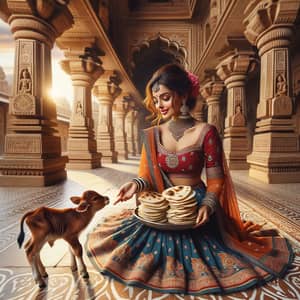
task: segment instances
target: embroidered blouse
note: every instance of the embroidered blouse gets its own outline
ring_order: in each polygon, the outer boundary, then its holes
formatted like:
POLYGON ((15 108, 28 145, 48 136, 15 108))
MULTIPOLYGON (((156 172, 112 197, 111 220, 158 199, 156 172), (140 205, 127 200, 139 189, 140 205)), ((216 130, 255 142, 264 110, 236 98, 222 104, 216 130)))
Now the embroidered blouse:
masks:
POLYGON ((159 167, 168 175, 172 174, 173 177, 177 176, 180 177, 190 177, 201 176, 203 167, 206 167, 207 191, 213 192, 218 195, 222 186, 224 174, 222 164, 222 145, 217 131, 214 126, 208 124, 202 129, 197 142, 195 145, 189 146, 177 152, 168 151, 160 142, 160 137, 158 128, 156 127, 155 136, 158 154, 157 156, 159 167))

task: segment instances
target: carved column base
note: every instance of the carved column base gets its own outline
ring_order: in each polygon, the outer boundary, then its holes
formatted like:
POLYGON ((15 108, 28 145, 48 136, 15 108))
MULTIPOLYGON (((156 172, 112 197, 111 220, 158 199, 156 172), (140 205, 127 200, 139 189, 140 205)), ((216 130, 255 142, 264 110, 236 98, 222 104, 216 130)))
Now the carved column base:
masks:
POLYGON ((46 159, 36 158, 25 158, 22 156, 23 158, 18 157, 0 158, 0 167, 1 171, 0 180, 0 186, 33 186, 38 187, 51 185, 57 183, 66 179, 66 175, 65 166, 68 159, 65 155, 57 158, 50 158, 46 159))
POLYGON ((118 161, 118 153, 116 152, 102 150, 101 152, 102 156, 101 160, 103 161, 101 162, 113 163, 117 163, 118 161))
POLYGON ((97 136, 97 151, 102 154, 102 161, 104 162, 113 163, 117 163, 118 161, 118 156, 116 151, 114 150, 115 148, 114 142, 112 138, 110 133, 103 132, 105 133, 98 133, 97 136))
POLYGON ((247 161, 249 164, 249 176, 267 183, 285 183, 300 182, 300 153, 298 150, 298 138, 296 134, 292 132, 268 132, 266 133, 257 134, 254 136, 253 147, 253 152, 247 156, 247 161))
POLYGON ((65 165, 67 161, 67 157, 60 156, 61 151, 60 138, 57 136, 30 133, 23 134, 15 133, 6 134, 5 141, 5 153, 3 157, 0 161, 0 185, 11 186, 43 186, 53 184, 65 179, 66 178, 65 165))
POLYGON ((126 159, 127 161, 128 157, 128 153, 127 142, 125 145, 124 140, 120 141, 115 141, 115 143, 117 151, 118 158, 122 159, 126 159))
POLYGON ((67 169, 92 169, 101 167, 101 162, 102 154, 96 152, 96 144, 95 140, 79 139, 69 138, 68 145, 68 152, 69 162, 67 165, 67 169))
POLYGON ((247 129, 244 127, 230 127, 225 129, 224 135, 223 146, 228 165, 229 169, 234 170, 244 170, 249 168, 246 157, 249 153, 249 144, 247 134, 247 129))

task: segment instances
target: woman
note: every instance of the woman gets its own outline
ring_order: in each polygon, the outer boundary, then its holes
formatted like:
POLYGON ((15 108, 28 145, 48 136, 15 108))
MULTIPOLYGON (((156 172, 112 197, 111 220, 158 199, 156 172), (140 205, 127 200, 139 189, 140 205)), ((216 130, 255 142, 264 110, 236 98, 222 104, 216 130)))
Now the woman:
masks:
POLYGON ((162 67, 154 74, 147 86, 145 103, 158 125, 145 130, 145 134, 138 177, 120 187, 116 203, 128 200, 135 194, 145 190, 160 192, 173 185, 187 185, 193 187, 199 207, 196 225, 192 229, 181 231, 167 231, 155 229, 144 225, 128 211, 108 219, 90 235, 87 244, 96 266, 104 273, 130 285, 140 286, 163 292, 192 294, 225 293, 239 291, 282 275, 292 260, 292 253, 286 240, 280 237, 266 237, 258 235, 259 226, 249 223, 243 223, 240 217, 236 199, 226 164, 219 136, 214 126, 196 121, 189 113, 195 103, 199 87, 197 78, 176 65, 170 64, 162 67), (201 179, 201 173, 204 166, 206 170, 206 186, 201 179), (250 232, 256 229, 256 235, 250 232))

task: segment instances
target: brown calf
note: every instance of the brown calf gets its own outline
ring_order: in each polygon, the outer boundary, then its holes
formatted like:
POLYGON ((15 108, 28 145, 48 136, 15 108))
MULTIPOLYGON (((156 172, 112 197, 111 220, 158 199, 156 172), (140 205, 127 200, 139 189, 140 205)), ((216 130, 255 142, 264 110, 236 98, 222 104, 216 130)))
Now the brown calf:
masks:
POLYGON ((25 214, 21 220, 21 229, 18 239, 20 249, 25 237, 23 226, 24 219, 31 232, 31 237, 24 246, 28 260, 32 268, 33 277, 40 288, 47 286, 43 278, 48 276, 44 266, 41 261, 40 256, 40 251, 46 242, 52 247, 55 240, 61 238, 69 243, 71 250, 71 268, 73 272, 77 270, 76 258, 79 266, 80 273, 84 278, 88 278, 89 276, 82 258, 82 247, 78 239, 80 233, 90 222, 96 212, 100 210, 109 203, 109 198, 101 195, 94 191, 85 191, 81 197, 75 196, 70 198, 72 202, 78 206, 74 208, 59 209, 44 207, 38 208, 25 214))

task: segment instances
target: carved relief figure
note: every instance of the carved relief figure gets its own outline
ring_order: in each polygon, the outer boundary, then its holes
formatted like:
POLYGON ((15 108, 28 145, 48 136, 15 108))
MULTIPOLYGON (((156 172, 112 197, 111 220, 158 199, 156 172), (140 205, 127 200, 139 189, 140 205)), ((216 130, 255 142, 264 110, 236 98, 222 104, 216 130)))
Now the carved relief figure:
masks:
POLYGON ((23 68, 21 72, 21 78, 20 76, 19 86, 18 90, 20 94, 30 94, 32 90, 32 81, 30 73, 27 68, 23 68))
POLYGON ((286 95, 287 93, 287 85, 286 80, 283 74, 278 74, 276 78, 276 95, 286 95))
POLYGON ((240 104, 239 104, 237 105, 236 105, 235 109, 235 113, 233 117, 232 118, 232 126, 244 126, 245 124, 245 118, 242 112, 242 109, 240 104))
POLYGON ((83 110, 82 103, 80 101, 77 101, 75 113, 76 111, 76 115, 77 114, 82 116, 83 114, 83 110))

